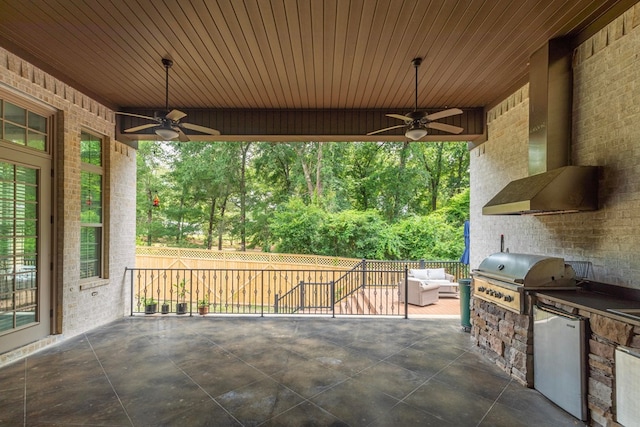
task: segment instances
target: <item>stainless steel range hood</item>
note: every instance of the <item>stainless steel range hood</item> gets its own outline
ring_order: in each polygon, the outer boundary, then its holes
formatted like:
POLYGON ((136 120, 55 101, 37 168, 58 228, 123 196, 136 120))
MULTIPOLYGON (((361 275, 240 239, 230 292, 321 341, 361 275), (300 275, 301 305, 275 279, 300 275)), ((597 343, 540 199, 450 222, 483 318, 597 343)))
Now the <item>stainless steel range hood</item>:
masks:
POLYGON ((597 191, 598 185, 597 168, 589 166, 566 166, 511 182, 483 207, 483 215, 532 214, 542 214, 563 213, 593 210, 597 208, 597 191))
POLYGON ((483 207, 483 215, 549 214, 596 210, 598 206, 597 190, 598 186, 598 169, 593 166, 569 166, 570 153, 572 94, 571 47, 563 39, 553 39, 532 55, 530 62, 529 97, 529 176, 510 183, 483 207))

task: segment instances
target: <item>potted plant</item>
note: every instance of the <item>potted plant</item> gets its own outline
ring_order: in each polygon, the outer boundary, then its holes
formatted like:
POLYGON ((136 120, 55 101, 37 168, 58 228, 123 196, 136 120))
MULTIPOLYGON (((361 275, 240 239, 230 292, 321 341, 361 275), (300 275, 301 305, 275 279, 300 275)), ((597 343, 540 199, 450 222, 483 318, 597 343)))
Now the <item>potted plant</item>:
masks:
POLYGON ((170 310, 170 306, 165 300, 161 306, 161 313, 164 314, 168 314, 170 310))
POLYGON ((157 302, 153 297, 149 298, 142 297, 141 301, 145 308, 145 314, 152 314, 156 313, 157 309, 157 302))
POLYGON ((198 311, 200 315, 204 315, 208 313, 209 311, 209 307, 210 303, 209 303, 207 298, 203 298, 205 299, 198 300, 198 311))
POLYGON ((185 280, 183 279, 179 284, 175 284, 178 299, 182 302, 177 303, 176 314, 180 315, 182 314, 186 314, 187 310, 187 303, 185 302, 186 292, 187 294, 185 280))

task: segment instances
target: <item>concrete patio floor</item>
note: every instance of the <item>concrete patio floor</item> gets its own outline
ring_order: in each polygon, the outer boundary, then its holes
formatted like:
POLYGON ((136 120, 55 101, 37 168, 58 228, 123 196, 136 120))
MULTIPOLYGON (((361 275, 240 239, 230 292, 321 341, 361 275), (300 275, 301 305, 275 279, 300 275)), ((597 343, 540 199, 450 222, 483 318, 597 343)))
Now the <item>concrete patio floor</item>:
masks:
POLYGON ((480 426, 574 426, 583 424, 558 408, 537 392, 519 385, 472 350, 469 335, 461 331, 458 319, 437 319, 281 317, 218 317, 138 316, 123 319, 79 336, 71 338, 0 369, 0 426, 86 425, 99 426, 480 426))

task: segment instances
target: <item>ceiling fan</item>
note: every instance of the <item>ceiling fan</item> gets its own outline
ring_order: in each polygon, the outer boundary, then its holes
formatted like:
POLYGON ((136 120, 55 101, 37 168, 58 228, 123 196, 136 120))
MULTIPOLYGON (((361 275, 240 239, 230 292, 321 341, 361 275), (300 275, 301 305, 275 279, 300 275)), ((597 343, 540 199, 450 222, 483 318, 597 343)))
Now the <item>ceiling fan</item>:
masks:
POLYGON ((403 127, 407 128, 405 136, 411 140, 416 141, 427 135, 429 128, 451 133, 458 134, 462 132, 463 128, 447 124, 435 122, 436 120, 455 115, 461 114, 464 112, 457 108, 453 108, 430 114, 418 110, 418 68, 422 62, 422 58, 418 57, 412 60, 412 64, 415 69, 415 110, 404 115, 398 114, 387 114, 385 116, 405 121, 405 124, 393 126, 367 133, 367 135, 372 135, 403 127))
POLYGON ((165 68, 165 112, 164 116, 157 116, 153 117, 131 113, 121 112, 117 112, 116 114, 141 118, 153 121, 156 123, 142 125, 130 128, 124 130, 124 132, 129 133, 135 132, 155 127, 155 133, 164 140, 167 141, 177 138, 181 141, 189 141, 187 135, 183 132, 183 128, 214 136, 220 135, 219 131, 211 128, 189 123, 180 122, 187 114, 181 111, 174 109, 169 112, 169 69, 173 64, 172 59, 163 58, 162 63, 165 68))

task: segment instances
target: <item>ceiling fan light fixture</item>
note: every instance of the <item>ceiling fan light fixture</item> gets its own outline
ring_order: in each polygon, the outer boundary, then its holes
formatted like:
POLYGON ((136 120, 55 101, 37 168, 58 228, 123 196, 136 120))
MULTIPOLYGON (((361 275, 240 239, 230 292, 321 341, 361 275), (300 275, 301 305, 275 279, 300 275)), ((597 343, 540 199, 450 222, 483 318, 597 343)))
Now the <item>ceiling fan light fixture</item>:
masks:
POLYGON ((157 129, 156 128, 155 133, 159 136, 165 141, 169 141, 174 139, 178 137, 179 133, 171 128, 163 127, 161 127, 157 129))
POLYGON ((418 125, 413 125, 405 132, 405 136, 410 139, 414 141, 416 141, 422 138, 428 134, 428 132, 425 128, 421 127, 418 125))

